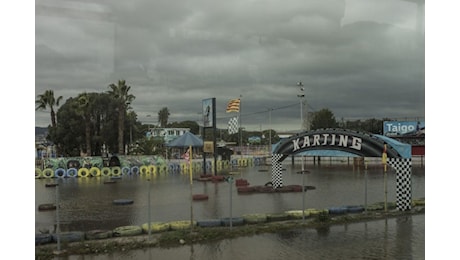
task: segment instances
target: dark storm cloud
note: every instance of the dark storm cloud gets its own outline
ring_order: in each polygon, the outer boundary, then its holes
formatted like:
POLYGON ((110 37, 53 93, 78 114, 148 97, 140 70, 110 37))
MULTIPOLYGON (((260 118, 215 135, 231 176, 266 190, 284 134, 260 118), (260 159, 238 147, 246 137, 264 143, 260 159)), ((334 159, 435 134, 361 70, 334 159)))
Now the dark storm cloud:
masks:
MULTIPOLYGON (((424 117, 424 53, 423 34, 415 30, 416 5, 403 1, 326 0, 252 1, 130 1, 74 2, 72 7, 54 0, 36 1, 36 6, 58 6, 66 10, 71 18, 52 12, 53 8, 36 12, 36 95, 50 88, 67 98, 85 91, 106 91, 109 84, 125 78, 136 98, 132 105, 142 121, 152 120, 163 106, 171 111, 170 121, 195 120, 200 122, 201 100, 212 97, 217 99, 218 127, 225 128, 230 114, 224 113, 227 101, 242 95, 243 127, 256 130, 268 127, 268 110, 272 108, 272 122, 275 129, 281 130, 298 129, 300 125, 300 109, 297 82, 302 81, 305 86, 309 113, 327 107, 339 118, 424 117)), ((44 113, 36 113, 37 125, 47 126, 50 117, 44 113)))

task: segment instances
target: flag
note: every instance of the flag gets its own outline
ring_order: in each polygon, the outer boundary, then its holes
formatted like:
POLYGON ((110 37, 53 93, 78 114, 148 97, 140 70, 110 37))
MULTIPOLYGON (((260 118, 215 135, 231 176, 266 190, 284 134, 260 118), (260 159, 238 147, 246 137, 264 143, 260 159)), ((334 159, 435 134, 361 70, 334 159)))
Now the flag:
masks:
POLYGON ((230 119, 228 123, 228 132, 229 134, 233 134, 238 133, 238 127, 239 129, 238 121, 238 117, 234 117, 230 119))
POLYGON ((388 145, 384 144, 382 155, 382 163, 384 166, 384 170, 386 173, 387 167, 387 146, 388 145))
POLYGON ((240 108, 240 99, 232 99, 228 102, 226 110, 227 113, 232 112, 239 112, 240 108))
POLYGON ((183 156, 185 160, 189 163, 190 163, 190 149, 186 149, 188 150, 184 153, 184 156, 183 156))

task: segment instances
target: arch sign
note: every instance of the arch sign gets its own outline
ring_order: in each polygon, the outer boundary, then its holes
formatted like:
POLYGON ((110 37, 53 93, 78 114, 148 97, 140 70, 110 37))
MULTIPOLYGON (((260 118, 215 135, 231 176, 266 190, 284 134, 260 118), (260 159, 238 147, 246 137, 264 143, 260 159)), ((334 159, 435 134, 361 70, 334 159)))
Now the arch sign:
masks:
POLYGON ((273 149, 272 154, 272 180, 273 188, 278 188, 282 187, 282 161, 290 155, 311 151, 334 150, 353 154, 362 157, 383 157, 383 153, 386 152, 386 161, 396 172, 396 205, 399 211, 411 210, 411 146, 408 144, 404 144, 391 138, 383 136, 343 129, 321 129, 319 130, 308 131, 294 135, 284 140, 273 149))

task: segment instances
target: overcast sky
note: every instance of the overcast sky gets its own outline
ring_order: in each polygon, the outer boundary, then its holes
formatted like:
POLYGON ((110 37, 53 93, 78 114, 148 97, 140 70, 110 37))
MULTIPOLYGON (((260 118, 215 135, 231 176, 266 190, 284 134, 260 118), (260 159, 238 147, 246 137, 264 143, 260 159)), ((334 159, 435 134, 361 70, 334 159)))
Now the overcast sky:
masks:
MULTIPOLYGON (((35 0, 35 97, 50 88, 65 100, 84 92, 103 92, 109 90, 108 85, 123 78, 131 88, 131 93, 137 97, 131 105, 141 122, 156 123, 159 109, 167 106, 171 114, 168 122, 195 120, 202 126, 202 99, 216 97, 217 128, 226 128, 230 117, 237 114, 224 112, 228 101, 241 96, 242 126, 248 130, 273 129, 279 131, 300 129, 299 80, 304 84, 307 111, 311 112, 326 108, 330 109, 338 120, 378 118, 392 118, 402 120, 425 120, 424 3, 419 9, 415 1, 389 0, 240 0, 226 1, 206 0, 182 1, 161 0, 99 1, 83 0, 70 1, 52 0, 35 0)), ((35 115, 35 125, 44 127, 51 123, 49 111, 37 111, 35 115)))

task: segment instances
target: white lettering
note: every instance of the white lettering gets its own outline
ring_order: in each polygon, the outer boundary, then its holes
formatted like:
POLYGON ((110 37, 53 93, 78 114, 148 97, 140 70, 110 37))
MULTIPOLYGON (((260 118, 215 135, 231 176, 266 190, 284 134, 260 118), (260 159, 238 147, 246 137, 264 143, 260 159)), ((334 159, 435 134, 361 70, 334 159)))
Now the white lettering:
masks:
POLYGON ((313 145, 315 146, 316 145, 320 145, 320 141, 319 143, 320 139, 320 135, 315 134, 313 137, 314 141, 313 139, 313 145))
POLYGON ((310 144, 310 141, 309 136, 304 136, 304 138, 302 148, 304 148, 308 146, 309 148, 310 144))
POLYGON ((335 139, 336 135, 334 134, 330 136, 332 137, 330 145, 334 146, 335 144, 335 139))
POLYGON ((342 135, 340 135, 339 138, 339 142, 338 146, 348 147, 347 146, 348 140, 348 136, 342 135))
POLYGON ((352 137, 352 143, 351 148, 352 148, 356 150, 361 150, 362 139, 357 137, 352 137))
POLYGON ((293 143, 293 151, 299 150, 300 149, 299 142, 301 140, 297 139, 292 141, 293 143))
POLYGON ((362 138, 351 136, 344 135, 326 134, 315 134, 311 136, 304 136, 303 139, 299 138, 292 140, 292 147, 293 145, 292 151, 294 152, 301 149, 312 146, 339 146, 346 147, 357 150, 361 150, 362 146, 362 138), (351 143, 349 146, 348 142, 349 136, 351 139, 351 143), (324 139, 321 143, 321 135, 324 139), (312 143, 310 138, 310 137, 312 137, 312 143), (300 143, 302 139, 302 144, 300 143))
POLYGON ((326 145, 327 143, 327 137, 330 135, 328 134, 323 134, 324 138, 323 143, 322 145, 326 145))

